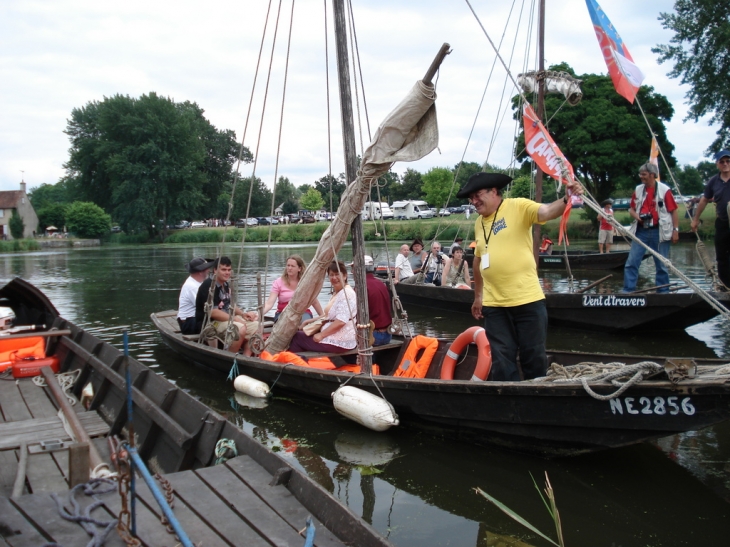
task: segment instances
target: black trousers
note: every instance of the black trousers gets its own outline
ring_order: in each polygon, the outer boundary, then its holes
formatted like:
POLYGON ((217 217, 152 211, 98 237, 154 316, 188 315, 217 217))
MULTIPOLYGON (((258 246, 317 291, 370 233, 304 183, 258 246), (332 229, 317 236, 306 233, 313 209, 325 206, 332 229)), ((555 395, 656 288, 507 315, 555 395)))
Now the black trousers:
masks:
POLYGON ((178 323, 181 329, 181 334, 185 335, 198 334, 201 330, 197 328, 197 323, 195 317, 191 317, 182 322, 179 318, 178 323))
POLYGON ((730 227, 728 220, 724 220, 718 217, 715 222, 715 246, 718 275, 721 281, 728 287, 730 287, 730 227))

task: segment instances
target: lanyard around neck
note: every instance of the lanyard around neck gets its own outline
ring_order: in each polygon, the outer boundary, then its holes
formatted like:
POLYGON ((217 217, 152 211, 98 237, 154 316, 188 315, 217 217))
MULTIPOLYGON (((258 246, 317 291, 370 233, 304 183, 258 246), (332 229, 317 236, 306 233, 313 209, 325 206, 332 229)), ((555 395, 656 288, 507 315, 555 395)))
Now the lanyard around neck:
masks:
POLYGON ((481 224, 484 233, 485 241, 485 252, 488 248, 489 241, 493 232, 493 228, 495 223, 497 219, 497 215, 503 201, 502 199, 499 204, 494 214, 494 216, 490 230, 488 236, 484 227, 484 222, 482 218, 481 224))

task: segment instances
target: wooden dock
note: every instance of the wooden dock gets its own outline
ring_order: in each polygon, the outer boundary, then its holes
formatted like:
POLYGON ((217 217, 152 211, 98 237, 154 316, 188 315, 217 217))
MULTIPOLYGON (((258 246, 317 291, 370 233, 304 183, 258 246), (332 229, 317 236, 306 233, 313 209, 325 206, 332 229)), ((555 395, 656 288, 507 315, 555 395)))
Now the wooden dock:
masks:
MULTIPOLYGON (((65 547, 86 545, 92 538, 81 525, 63 518, 53 494, 67 510, 72 511, 68 481, 69 456, 67 450, 41 451, 39 442, 52 440, 71 441, 46 390, 37 386, 31 380, 11 381, 0 381, 0 547, 36 547, 47 542, 55 542, 65 547), (10 498, 17 471, 20 441, 28 442, 29 452, 24 492, 20 497, 10 498)), ((286 475, 279 480, 245 454, 217 466, 165 475, 174 490, 174 512, 193 543, 207 547, 222 546, 279 546, 304 545, 304 538, 300 535, 309 514, 285 485, 286 475)), ((146 547, 174 546, 180 543, 160 522, 162 512, 144 482, 137 479, 137 536, 146 547)), ((115 483, 106 487, 111 491, 95 496, 101 503, 89 515, 99 524, 115 522, 121 508, 121 499, 115 483)), ((96 412, 80 412, 80 416, 103 457, 109 458, 104 435, 110 430, 96 412)), ((315 518, 317 533, 315 544, 319 546, 345 546, 315 518)), ((95 501, 78 488, 73 495, 82 510, 95 501)), ((114 528, 106 538, 104 545, 124 547, 125 543, 114 528)))

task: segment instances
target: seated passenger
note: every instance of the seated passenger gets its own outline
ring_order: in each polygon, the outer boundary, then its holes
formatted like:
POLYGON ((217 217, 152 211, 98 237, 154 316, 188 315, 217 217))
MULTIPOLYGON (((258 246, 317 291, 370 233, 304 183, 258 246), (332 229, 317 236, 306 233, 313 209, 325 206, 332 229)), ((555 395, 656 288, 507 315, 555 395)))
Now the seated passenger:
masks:
MULTIPOLYGON (((262 315, 265 316, 273 307, 278 299, 277 310, 275 314, 274 321, 278 320, 280 314, 289 303, 292 298, 300 280, 304 273, 306 265, 301 257, 297 255, 292 255, 287 259, 285 269, 282 275, 273 282, 271 292, 264 306, 262 315)), ((323 311, 321 305, 317 299, 312 305, 318 315, 323 315, 323 311)), ((302 314, 302 322, 313 317, 309 309, 302 314)))
POLYGON ((441 244, 437 241, 433 241, 431 245, 431 250, 425 263, 422 270, 426 272, 424 283, 431 283, 437 286, 441 286, 442 282, 442 275, 443 269, 449 260, 445 254, 441 252, 441 244))
POLYGON ((203 325, 205 318, 205 307, 213 280, 215 280, 215 286, 213 291, 212 308, 210 314, 209 322, 204 331, 209 344, 217 346, 217 339, 225 343, 226 333, 229 324, 231 309, 234 316, 233 323, 237 330, 237 334, 227 349, 235 354, 243 345, 243 353, 251 356, 251 351, 247 343, 258 328, 257 312, 244 312, 232 303, 229 282, 232 272, 232 264, 230 258, 224 256, 215 260, 213 265, 214 271, 214 276, 203 281, 198 290, 196 300, 196 320, 198 325, 203 325))
POLYGON ((177 319, 182 335, 198 334, 200 331, 200 326, 196 320, 196 300, 198 288, 208 275, 208 271, 213 265, 213 261, 208 261, 203 258, 196 257, 192 259, 186 267, 190 274, 181 289, 179 299, 177 319))
POLYGON ((448 287, 467 289, 471 289, 471 281, 469 271, 469 267, 463 257, 465 251, 459 246, 452 248, 452 259, 444 266, 443 273, 443 286, 448 287))
MULTIPOLYGON (((324 310, 326 318, 321 330, 310 337, 300 330, 293 337, 288 350, 295 353, 306 351, 311 351, 325 353, 343 353, 356 347, 357 345, 355 323, 357 312, 357 300, 355 292, 347 283, 347 271, 343 262, 334 261, 327 267, 327 272, 334 294, 324 310)), ((311 319, 304 322, 303 326, 307 324, 317 319, 311 319)))
POLYGON ((539 253, 548 255, 552 254, 552 250, 553 242, 547 236, 543 236, 543 239, 541 245, 539 249, 539 253))

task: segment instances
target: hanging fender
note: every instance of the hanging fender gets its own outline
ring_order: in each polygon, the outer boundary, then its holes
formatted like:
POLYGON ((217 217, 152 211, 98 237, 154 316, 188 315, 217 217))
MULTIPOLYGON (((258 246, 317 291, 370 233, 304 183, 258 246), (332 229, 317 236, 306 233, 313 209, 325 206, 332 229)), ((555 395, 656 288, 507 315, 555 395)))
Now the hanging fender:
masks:
POLYGON ((443 360, 441 371, 441 379, 452 380, 459 356, 470 343, 476 343, 479 355, 476 368, 471 379, 473 381, 479 380, 484 381, 488 376, 492 365, 491 348, 483 327, 474 326, 461 333, 449 347, 443 360))

